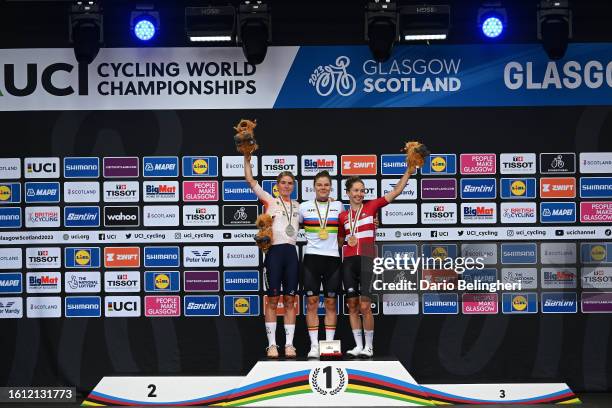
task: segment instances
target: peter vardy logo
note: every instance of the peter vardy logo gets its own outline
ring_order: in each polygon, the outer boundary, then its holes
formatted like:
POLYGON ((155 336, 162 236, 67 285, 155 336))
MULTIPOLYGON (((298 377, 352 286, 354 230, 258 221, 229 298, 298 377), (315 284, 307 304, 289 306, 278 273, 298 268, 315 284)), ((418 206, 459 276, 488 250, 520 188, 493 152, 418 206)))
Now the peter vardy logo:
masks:
POLYGON ((100 171, 99 158, 93 157, 66 157, 64 160, 64 178, 98 178, 100 171))
POLYGON ((64 221, 66 227, 84 228, 85 227, 100 227, 100 208, 96 206, 91 206, 89 207, 64 207, 64 221))
POLYGON ((178 177, 178 157, 143 157, 143 177, 178 177))
POLYGON ((25 193, 26 191, 25 199, 26 203, 58 203, 60 200, 60 182, 25 182, 25 193))
POLYGON ((179 247, 144 247, 144 267, 178 267, 180 264, 179 247))
POLYGON ((573 202, 542 202, 540 205, 540 218, 542 223, 572 223, 576 221, 576 204, 573 202))
POLYGON ((325 66, 318 66, 311 75, 308 81, 310 85, 314 87, 318 95, 323 96, 328 96, 334 93, 341 96, 350 96, 356 91, 356 81, 354 76, 346 71, 351 62, 348 56, 340 56, 336 59, 335 64, 329 64, 325 66))
POLYGON ((187 316, 199 317, 212 316, 220 316, 220 297, 216 295, 193 295, 184 297, 184 315, 187 316))

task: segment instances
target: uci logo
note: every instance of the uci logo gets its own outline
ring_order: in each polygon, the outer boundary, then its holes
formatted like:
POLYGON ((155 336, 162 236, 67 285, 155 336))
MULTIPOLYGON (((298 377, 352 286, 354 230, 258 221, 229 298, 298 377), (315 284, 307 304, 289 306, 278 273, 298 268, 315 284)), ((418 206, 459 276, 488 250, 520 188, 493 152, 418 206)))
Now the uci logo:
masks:
POLYGON ((309 84, 314 87, 318 95, 323 96, 329 96, 334 92, 341 96, 350 96, 356 91, 356 82, 355 77, 347 72, 347 68, 350 64, 350 59, 346 56, 340 56, 335 60, 335 65, 331 64, 324 66, 319 66, 314 70, 309 79, 309 84))
MULTIPOLYGON (((67 96, 75 93, 74 88, 70 85, 58 83, 59 78, 65 77, 70 74, 75 70, 75 66, 67 63, 57 63, 42 67, 34 63, 30 63, 26 65, 26 79, 24 85, 22 80, 16 81, 15 74, 16 69, 23 72, 23 67, 15 67, 15 64, 5 64, 2 71, 4 74, 4 88, 7 94, 17 97, 25 97, 34 94, 38 87, 40 77, 40 84, 45 91, 54 96, 67 96), (15 84, 19 81, 19 85, 15 84)), ((71 81, 78 84, 78 95, 88 95, 88 66, 82 63, 77 70, 78 78, 71 81)), ((0 96, 4 96, 1 91, 0 96)))

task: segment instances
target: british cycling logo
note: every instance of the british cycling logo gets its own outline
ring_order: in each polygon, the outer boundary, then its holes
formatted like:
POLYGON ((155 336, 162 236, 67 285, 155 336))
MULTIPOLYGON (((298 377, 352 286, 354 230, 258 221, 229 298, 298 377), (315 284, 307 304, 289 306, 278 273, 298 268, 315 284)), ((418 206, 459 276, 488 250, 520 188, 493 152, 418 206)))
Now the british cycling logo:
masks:
POLYGON ((309 82, 320 96, 328 96, 335 92, 341 96, 350 96, 356 91, 356 81, 354 76, 347 72, 347 68, 351 62, 349 57, 345 56, 340 56, 336 59, 335 64, 329 64, 325 66, 319 65, 314 71, 310 77, 309 82))

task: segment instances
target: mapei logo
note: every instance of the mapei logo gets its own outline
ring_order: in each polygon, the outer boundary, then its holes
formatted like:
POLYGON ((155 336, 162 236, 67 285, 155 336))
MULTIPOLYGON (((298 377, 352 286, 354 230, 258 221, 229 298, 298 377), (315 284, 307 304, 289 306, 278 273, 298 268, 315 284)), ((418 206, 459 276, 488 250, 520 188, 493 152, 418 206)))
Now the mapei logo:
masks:
POLYGON ((460 181, 460 194, 462 199, 495 199, 497 191, 496 186, 496 179, 492 178, 462 178, 460 181))
POLYGON ((215 156, 187 156, 182 158, 183 170, 183 176, 188 177, 218 177, 218 158, 215 156))
MULTIPOLYGON (((60 200, 60 182, 25 182, 25 203, 58 203, 60 200)), ((1 195, 0 200, 1 202, 1 195)))
POLYGON ((503 199, 532 199, 536 197, 536 185, 535 178, 502 178, 500 181, 500 197, 503 199))
POLYGON ((99 178, 100 169, 99 158, 95 157, 66 157, 64 160, 64 178, 99 178))
POLYGON ((104 266, 107 268, 136 268, 140 267, 140 247, 104 247, 104 266))
POLYGON ((49 157, 45 157, 41 158, 24 158, 24 172, 25 178, 59 178, 59 158, 49 157))
POLYGON ((20 294, 23 290, 22 273, 0 273, 0 294, 20 294))
POLYGON ((437 154, 435 155, 431 155, 427 157, 421 170, 421 175, 452 175, 456 174, 457 169, 456 154, 437 154))
POLYGON ((0 204, 12 204, 21 202, 21 187, 20 183, 0 183, 0 204))
POLYGON ((576 204, 573 202, 540 202, 540 219, 542 223, 572 223, 576 221, 576 204))
POLYGON ((348 72, 347 69, 351 62, 349 57, 345 56, 338 56, 334 64, 329 64, 325 66, 320 65, 314 70, 309 79, 308 82, 315 90, 319 96, 327 97, 333 93, 342 96, 350 96, 356 91, 356 82, 355 77, 348 72))
POLYGON ((178 169, 179 165, 178 161, 178 157, 172 157, 159 156, 155 157, 143 157, 143 177, 178 177, 179 173, 178 169))
POLYGON ((368 155, 341 155, 341 166, 342 164, 341 173, 343 175, 377 175, 377 156, 373 154, 368 155))
POLYGON ((100 248, 96 247, 68 247, 64 249, 65 264, 66 268, 99 268, 101 264, 100 257, 100 248))
POLYGON ((258 295, 226 295, 224 298, 224 316, 258 316, 260 313, 260 299, 258 295))
POLYGON ((88 227, 100 227, 100 208, 96 206, 91 206, 89 207, 64 207, 64 225, 67 227, 81 228, 88 227))

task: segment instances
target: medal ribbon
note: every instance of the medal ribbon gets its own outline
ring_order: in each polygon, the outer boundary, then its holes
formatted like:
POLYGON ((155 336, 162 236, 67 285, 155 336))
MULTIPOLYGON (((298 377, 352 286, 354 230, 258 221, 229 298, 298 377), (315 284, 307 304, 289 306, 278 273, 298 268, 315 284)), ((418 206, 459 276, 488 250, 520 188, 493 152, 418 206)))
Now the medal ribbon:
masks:
POLYGON ((318 218, 319 224, 321 229, 324 230, 326 229, 327 221, 328 221, 329 209, 330 205, 328 200, 327 204, 327 209, 325 214, 325 218, 326 219, 322 220, 321 213, 318 206, 317 200, 315 198, 315 206, 318 214, 318 218))
POLYGON ((292 225, 291 224, 293 213, 293 200, 290 201, 290 204, 289 215, 287 215, 287 209, 285 205, 284 201, 281 196, 280 201, 281 203, 285 212, 285 217, 286 217, 288 221, 288 225, 292 225))
POLYGON ((354 236, 357 231, 356 232, 357 226, 357 220, 358 220, 362 210, 363 206, 363 204, 361 204, 359 208, 356 212, 355 219, 352 218, 352 211, 353 213, 352 207, 350 210, 348 215, 350 235, 354 236))

